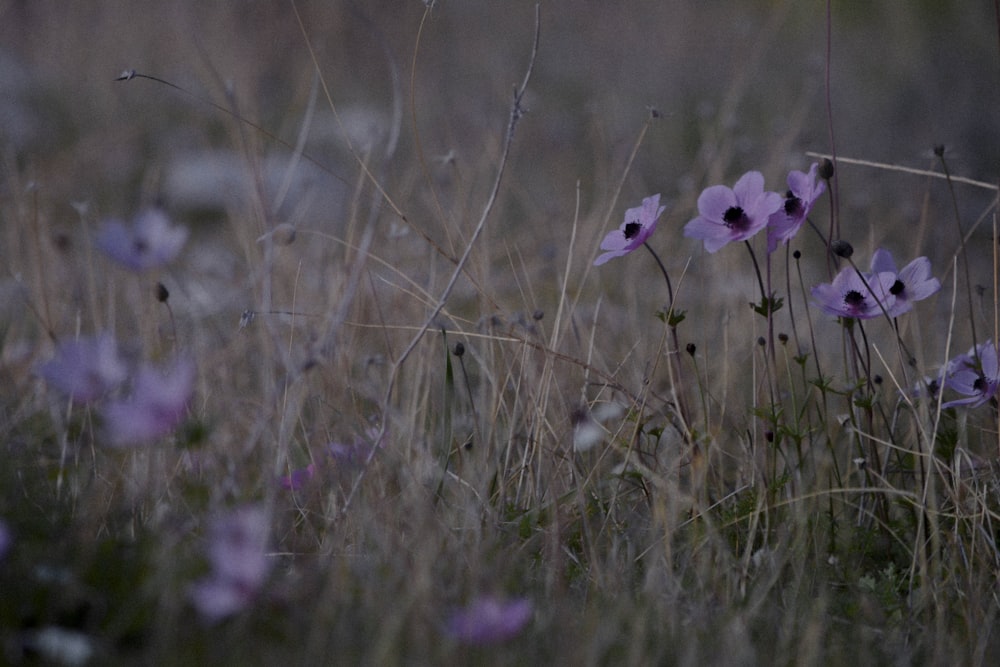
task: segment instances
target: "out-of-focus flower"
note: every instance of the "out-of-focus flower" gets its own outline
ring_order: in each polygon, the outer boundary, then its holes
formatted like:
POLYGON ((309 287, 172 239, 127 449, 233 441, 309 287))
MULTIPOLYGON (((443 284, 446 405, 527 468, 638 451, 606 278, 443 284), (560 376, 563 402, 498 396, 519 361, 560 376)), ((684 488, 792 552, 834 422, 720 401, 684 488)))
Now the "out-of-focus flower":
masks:
POLYGON ((598 256, 594 263, 595 267, 601 265, 613 258, 623 256, 642 246, 654 232, 660 215, 665 210, 665 206, 659 206, 660 195, 656 194, 643 199, 641 206, 628 209, 625 214, 624 221, 618 229, 607 234, 599 247, 606 252, 598 256))
POLYGON ((445 629, 447 634, 456 640, 464 643, 482 645, 502 642, 512 638, 521 632, 533 616, 533 604, 529 599, 519 598, 504 600, 494 596, 483 596, 476 599, 466 607, 453 613, 449 619, 445 629))
POLYGON ((599 404, 592 410, 588 410, 586 406, 582 407, 575 411, 572 418, 573 424, 573 441, 574 451, 581 452, 587 451, 605 439, 609 432, 603 425, 607 421, 621 417, 625 410, 619 403, 609 402, 599 404))
POLYGON ((58 345, 55 357, 40 367, 38 373, 48 384, 78 403, 86 403, 96 400, 122 383, 127 376, 127 366, 119 355, 116 341, 108 333, 97 336, 64 341, 58 345))
POLYGON ((706 252, 713 253, 729 243, 748 239, 767 226, 770 216, 781 208, 783 199, 777 192, 764 192, 764 177, 759 171, 746 172, 731 188, 721 185, 709 186, 699 196, 697 204, 699 215, 684 226, 684 236, 703 240, 706 252))
POLYGON ((823 283, 812 288, 811 292, 816 304, 826 313, 843 318, 869 319, 882 315, 883 308, 890 313, 896 299, 889 291, 896 279, 891 274, 883 273, 863 278, 850 266, 843 269, 836 275, 831 283, 823 283))
POLYGON ((261 507, 252 506, 237 509, 216 519, 212 524, 209 537, 208 557, 211 567, 210 574, 196 583, 190 590, 190 597, 196 608, 206 621, 213 623, 246 609, 257 596, 267 577, 271 564, 266 552, 270 533, 270 526, 267 514, 261 507))
POLYGON ((144 365, 139 369, 133 387, 132 395, 128 399, 110 402, 102 412, 113 445, 142 444, 169 434, 182 420, 192 393, 195 376, 195 366, 189 359, 178 359, 165 374, 155 368, 144 365))
POLYGON ((971 408, 978 407, 995 396, 1000 385, 1000 365, 995 347, 992 341, 987 341, 970 350, 967 354, 961 355, 950 361, 945 370, 945 386, 966 397, 942 403, 942 408, 965 405, 971 408))
POLYGON ((311 463, 304 468, 292 470, 288 475, 280 477, 279 481, 282 488, 290 490, 300 490, 312 479, 315 474, 315 464, 311 463))
POLYGON ((112 220, 105 223, 97 234, 96 245, 112 259, 131 270, 138 272, 161 267, 173 261, 179 253, 188 236, 188 231, 185 227, 172 225, 164 212, 155 208, 140 213, 129 228, 121 220, 112 220))
POLYGON ((914 302, 928 297, 939 291, 941 287, 939 280, 931 276, 931 266, 928 257, 919 257, 897 272, 895 263, 891 254, 888 250, 878 248, 872 256, 871 269, 872 273, 884 273, 893 276, 893 281, 889 290, 895 299, 893 306, 887 309, 891 318, 912 310, 914 302))
POLYGON ((85 665, 89 662, 95 651, 95 641, 90 636, 78 631, 52 625, 48 625, 28 635, 25 644, 36 652, 49 664, 57 664, 72 667, 85 665))
POLYGON ((808 173, 794 170, 789 173, 787 181, 789 188, 785 196, 783 206, 770 216, 768 222, 768 253, 775 251, 779 244, 788 242, 799 230, 816 202, 825 190, 825 183, 817 180, 818 163, 813 163, 808 173))
POLYGON ((10 530, 5 522, 0 518, 0 561, 2 561, 12 542, 12 536, 10 530))
POLYGON ((327 443, 326 448, 328 454, 336 462, 350 464, 361 464, 368 460, 374 451, 384 446, 387 435, 383 433, 379 438, 380 429, 376 426, 371 426, 364 432, 364 437, 356 436, 351 443, 339 441, 334 441, 327 443))

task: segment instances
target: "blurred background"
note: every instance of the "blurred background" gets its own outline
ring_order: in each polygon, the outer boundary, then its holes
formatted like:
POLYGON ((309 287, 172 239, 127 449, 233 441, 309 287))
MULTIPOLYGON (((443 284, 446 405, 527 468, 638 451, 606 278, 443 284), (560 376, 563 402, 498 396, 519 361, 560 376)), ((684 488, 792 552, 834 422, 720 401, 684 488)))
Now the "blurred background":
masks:
MULTIPOLYGON (((375 207, 363 219, 376 221, 380 252, 419 277, 429 250, 414 228, 451 254, 463 248, 493 179, 514 85, 522 79, 531 48, 534 2, 441 1, 426 15, 423 1, 299 2, 278 2, 34 2, 0 1, 0 223, 11 272, 28 270, 31 254, 20 251, 12 220, 33 211, 57 246, 69 248, 81 232, 80 209, 90 221, 133 216, 142 205, 161 204, 179 221, 195 228, 202 270, 223 272, 236 292, 249 249, 235 250, 232 230, 245 228, 251 241, 281 223, 351 238, 361 200, 375 207), (413 227, 409 229, 361 176, 362 159, 413 227), (168 81, 184 91, 146 79, 113 80, 127 68, 168 81), (232 109, 285 144, 215 108, 232 109), (317 75, 316 65, 340 117, 335 119, 317 75), (298 143, 322 168, 292 153, 298 143)), ((662 192, 667 209, 653 243, 676 275, 692 260, 678 304, 697 314, 709 286, 727 308, 757 297, 745 251, 729 247, 712 258, 680 233, 703 186, 733 182, 747 169, 763 170, 769 189, 784 190, 787 170, 809 168, 808 151, 828 153, 831 145, 824 98, 826 7, 823 2, 619 2, 561 1, 541 2, 541 45, 497 209, 476 259, 475 274, 489 281, 500 309, 552 308, 579 202, 574 279, 587 286, 582 304, 602 293, 616 294, 616 307, 653 309, 665 299, 649 257, 620 260, 588 281, 586 273, 603 234, 620 223, 623 211, 651 193, 662 192), (658 111, 626 176, 625 166, 652 108, 658 111)), ((999 60, 994 5, 983 0, 896 0, 877 3, 837 0, 833 4, 831 81, 833 124, 838 155, 941 171, 931 147, 943 143, 952 173, 993 183, 997 177, 999 60)), ((929 254, 936 268, 948 265, 958 245, 952 202, 943 182, 865 167, 842 165, 839 176, 843 236, 853 243, 863 266, 877 243, 891 248, 901 265, 917 254, 929 254)), ((988 209, 993 193, 962 185, 956 192, 965 230, 988 209)), ((205 312, 252 302, 254 296, 219 289, 198 306, 205 312)), ((974 282, 989 288, 991 255, 973 258, 974 282)), ((719 321, 702 317, 689 331, 694 339, 713 336, 719 321)), ((814 236, 802 234, 794 246, 821 258, 814 236)), ((813 217, 825 229, 829 207, 824 200, 813 217)), ((825 278, 825 263, 816 260, 814 279, 825 278)), ((948 299, 938 299, 938 312, 948 314, 948 299)), ((988 242, 988 223, 976 239, 988 242)))

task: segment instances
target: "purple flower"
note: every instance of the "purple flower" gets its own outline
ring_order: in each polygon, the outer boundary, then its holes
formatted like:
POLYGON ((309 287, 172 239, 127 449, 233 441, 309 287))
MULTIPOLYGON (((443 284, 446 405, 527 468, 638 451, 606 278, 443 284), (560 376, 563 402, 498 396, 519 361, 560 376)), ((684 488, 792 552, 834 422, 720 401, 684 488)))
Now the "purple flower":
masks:
POLYGON ((813 163, 808 173, 794 170, 789 173, 787 180, 789 188, 786 194, 783 206, 769 217, 768 226, 768 253, 775 251, 780 243, 787 243, 799 230, 815 203, 825 190, 825 183, 816 180, 818 163, 813 163))
POLYGON ((139 214, 131 228, 118 220, 107 221, 98 233, 95 244, 111 258, 131 270, 138 272, 163 266, 174 260, 183 246, 188 236, 188 230, 180 226, 172 226, 164 212, 153 208, 139 214))
POLYGON ((945 386, 965 396, 965 398, 953 400, 942 404, 942 408, 964 405, 971 407, 977 407, 993 398, 1000 386, 1000 365, 998 361, 997 352, 992 341, 987 341, 970 350, 967 354, 961 355, 950 361, 946 367, 945 386))
POLYGON ((658 218, 666 208, 659 205, 660 195, 657 194, 643 199, 641 206, 628 209, 625 214, 624 221, 619 229, 608 233, 602 242, 600 249, 608 251, 598 256, 594 263, 595 267, 601 265, 613 258, 626 255, 643 245, 655 230, 658 218))
POLYGON ((873 276, 865 276, 864 281, 852 267, 848 266, 839 272, 831 283, 824 283, 813 287, 811 291, 816 304, 826 313, 843 318, 870 319, 881 315, 883 306, 890 313, 896 299, 890 291, 895 279, 893 275, 886 273, 880 273, 873 276))
POLYGON ((529 599, 523 598, 505 600, 492 596, 484 596, 478 598, 466 607, 453 613, 446 626, 446 633, 453 638, 464 643, 481 645, 502 642, 512 638, 521 632, 533 615, 533 604, 529 599))
POLYGON ((13 540, 9 529, 4 521, 0 518, 0 560, 2 560, 6 554, 13 540))
POLYGON ((169 434, 182 420, 192 393, 195 376, 195 365, 188 360, 182 359, 176 361, 166 374, 146 365, 139 368, 130 399, 110 402, 102 411, 112 444, 123 445, 144 443, 169 434))
POLYGON ((128 374, 125 363, 118 354, 117 345, 113 337, 108 334, 102 334, 96 337, 82 338, 65 341, 59 344, 54 358, 41 366, 38 370, 39 375, 49 384, 78 403, 86 403, 96 400, 122 383, 128 374))
POLYGON ((781 208, 783 200, 777 192, 764 192, 764 178, 760 172, 750 171, 743 175, 731 189, 722 185, 708 187, 699 196, 697 204, 699 215, 684 226, 684 236, 692 238, 703 239, 706 252, 713 253, 729 243, 749 239, 768 224, 770 216, 781 208))
POLYGON ((211 567, 210 574, 193 585, 190 591, 191 600, 199 612, 208 622, 213 623, 239 612, 248 607, 256 597, 268 574, 271 564, 266 552, 269 539, 270 527, 267 515, 261 507, 243 507, 216 519, 212 524, 209 537, 208 557, 211 567))
POLYGON ((304 468, 294 470, 288 475, 280 477, 279 481, 282 488, 290 490, 299 490, 305 486, 313 477, 315 473, 315 465, 311 463, 304 468))
POLYGON ((356 436, 352 443, 334 441, 327 443, 326 450, 329 456, 336 462, 348 464, 359 464, 364 462, 373 455, 373 451, 384 446, 386 438, 385 434, 379 439, 380 428, 373 426, 366 430, 364 437, 356 436))
POLYGON ((895 264, 891 253, 887 250, 878 248, 873 255, 871 263, 871 272, 889 274, 894 278, 889 291, 895 298, 895 303, 888 310, 890 316, 895 317, 912 309, 913 302, 921 300, 934 294, 940 290, 941 285, 938 279, 931 277, 931 268, 929 259, 925 257, 919 257, 897 272, 895 264))

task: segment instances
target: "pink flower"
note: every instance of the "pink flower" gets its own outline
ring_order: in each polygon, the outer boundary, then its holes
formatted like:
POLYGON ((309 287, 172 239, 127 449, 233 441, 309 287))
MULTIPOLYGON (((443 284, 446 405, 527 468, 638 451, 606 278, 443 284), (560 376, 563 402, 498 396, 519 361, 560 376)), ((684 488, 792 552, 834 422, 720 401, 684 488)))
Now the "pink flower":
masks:
POLYGON ((660 195, 658 194, 643 199, 641 206, 628 209, 625 214, 624 221, 619 229, 608 233, 602 242, 600 248, 608 251, 597 257, 594 263, 595 267, 601 265, 613 258, 623 256, 642 246, 655 230, 658 218, 666 208, 659 205, 660 195))
POLYGON ((76 403, 86 403, 96 400, 122 383, 128 375, 125 363, 118 354, 117 345, 113 337, 106 333, 95 337, 77 339, 65 341, 59 344, 54 358, 40 367, 38 373, 48 384, 69 397, 76 403))
POLYGON ((502 642, 512 638, 521 632, 533 616, 533 604, 529 599, 523 598, 505 600, 492 596, 484 596, 478 598, 466 607, 455 612, 450 618, 446 626, 446 634, 463 643, 476 644, 488 644, 502 642))
POLYGON ((110 402, 103 411, 104 420, 113 445, 139 444, 151 441, 171 433, 182 420, 192 393, 195 376, 195 365, 188 360, 181 359, 176 361, 166 374, 146 365, 139 369, 134 384, 132 394, 129 399, 110 402))
POLYGON ((782 207, 782 198, 777 192, 764 192, 764 177, 759 171, 749 171, 737 181, 732 189, 722 185, 708 187, 700 195, 697 204, 699 215, 685 225, 684 236, 703 240, 706 252, 714 253, 730 242, 746 240, 767 226, 770 216, 782 207))
POLYGON ((188 236, 188 231, 185 227, 171 225, 165 213, 157 209, 150 209, 139 214, 131 228, 118 220, 107 221, 98 233, 96 245, 111 258, 131 270, 138 272, 167 265, 177 257, 188 236))
POLYGON ((268 516, 261 507, 251 506, 237 509, 216 519, 212 524, 209 537, 208 557, 211 568, 210 574, 192 586, 189 595, 196 608, 206 621, 213 623, 246 609, 255 599, 264 583, 272 565, 266 553, 270 532, 268 516))

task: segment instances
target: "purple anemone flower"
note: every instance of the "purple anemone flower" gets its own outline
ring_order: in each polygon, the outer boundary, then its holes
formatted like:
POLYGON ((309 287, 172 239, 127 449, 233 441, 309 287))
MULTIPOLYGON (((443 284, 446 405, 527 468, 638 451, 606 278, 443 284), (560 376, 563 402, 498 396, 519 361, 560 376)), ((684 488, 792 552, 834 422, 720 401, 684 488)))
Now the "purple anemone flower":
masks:
POLYGON ((786 179, 789 187, 782 206, 768 218, 768 253, 773 252, 782 243, 786 243, 793 238, 807 218, 815 203, 825 190, 825 183, 817 180, 818 163, 813 163, 808 173, 795 170, 791 171, 786 179))
POLYGON ((997 352, 992 341, 987 341, 970 350, 967 354, 961 355, 950 361, 946 368, 945 386, 966 397, 942 403, 942 408, 964 405, 974 408, 979 406, 993 398, 1000 386, 1000 365, 998 361, 997 352))
POLYGON ((130 399, 110 402, 102 412, 112 443, 117 446, 146 443, 168 434, 182 421, 192 393, 195 376, 195 366, 191 361, 182 359, 176 361, 166 374, 145 365, 138 370, 130 399))
POLYGON ((893 276, 893 281, 889 291, 896 298, 892 307, 887 309, 890 316, 895 317, 912 309, 913 303, 928 297, 939 291, 941 287, 939 280, 931 276, 930 260, 926 257, 918 257, 898 272, 891 253, 887 250, 880 248, 875 251, 872 258, 871 265, 872 273, 884 273, 893 276))
POLYGON ((50 385, 80 404, 92 402, 118 386, 124 381, 127 375, 126 362, 119 356, 116 340, 110 334, 102 334, 94 337, 87 337, 64 341, 59 344, 54 358, 41 366, 37 372, 50 385))
POLYGON ((759 171, 749 171, 737 181, 732 189, 722 185, 708 187, 699 196, 697 204, 699 215, 684 226, 684 236, 703 240, 706 252, 714 253, 730 242, 747 240, 768 225, 769 217, 781 208, 783 200, 777 192, 764 192, 764 177, 759 171))
POLYGON ((498 643, 512 638, 521 632, 533 615, 533 604, 529 599, 523 598, 505 600, 492 596, 484 596, 478 598, 464 608, 453 613, 446 626, 446 633, 456 640, 464 643, 480 645, 498 643))
POLYGON ((250 606, 264 583, 271 567, 271 562, 266 553, 270 532, 270 525, 266 512, 260 507, 253 506, 240 508, 216 519, 212 524, 209 537, 208 557, 211 567, 211 573, 193 585, 190 591, 190 597, 195 607, 206 621, 213 623, 239 612, 250 606))
POLYGON ((602 242, 600 248, 606 252, 597 257, 594 263, 595 267, 601 265, 613 258, 626 255, 643 245, 653 233, 656 227, 658 218, 666 208, 659 205, 660 195, 657 194, 643 199, 641 206, 628 209, 625 214, 624 221, 619 229, 608 233, 602 242))
POLYGON ((157 209, 150 209, 139 214, 130 228, 118 219, 106 222, 98 233, 96 245, 112 259, 133 271, 139 272, 164 266, 176 258, 188 237, 188 230, 181 226, 172 225, 164 212, 157 209))
POLYGON ((824 283, 813 287, 811 291, 816 304, 826 313, 843 318, 868 319, 882 315, 882 309, 891 312, 895 299, 890 290, 895 280, 893 274, 881 273, 863 278, 850 266, 843 269, 836 275, 831 283, 824 283))

